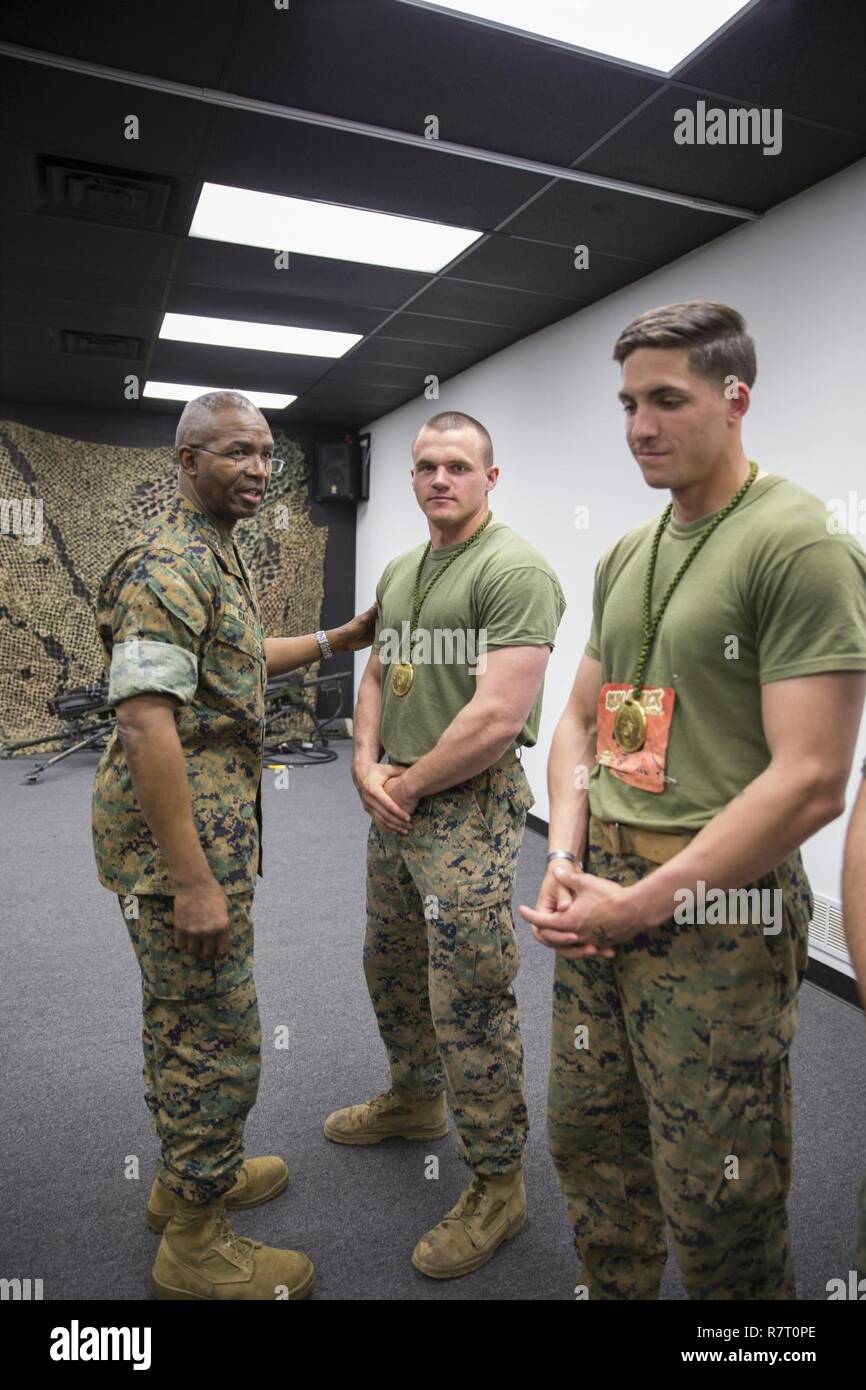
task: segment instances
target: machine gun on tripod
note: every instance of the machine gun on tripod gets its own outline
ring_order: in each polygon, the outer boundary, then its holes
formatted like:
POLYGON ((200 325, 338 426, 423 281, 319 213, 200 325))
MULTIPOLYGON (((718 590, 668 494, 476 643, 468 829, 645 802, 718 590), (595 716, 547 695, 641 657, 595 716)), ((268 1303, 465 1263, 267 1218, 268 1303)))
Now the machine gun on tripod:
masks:
POLYGON ((329 747, 324 731, 339 718, 343 717, 343 690, 340 682, 352 680, 351 672, 336 673, 328 676, 305 679, 300 671, 291 671, 268 681, 265 692, 266 704, 266 731, 265 756, 292 756, 294 767, 330 761, 337 756, 329 747), (313 726, 311 737, 307 740, 284 736, 280 737, 280 723, 290 716, 296 716, 299 710, 305 711, 313 726), (324 719, 319 719, 312 699, 306 697, 304 691, 321 686, 326 693, 337 691, 337 707, 324 719))
POLYGON ((114 723, 113 709, 108 703, 108 688, 105 682, 93 682, 88 685, 76 688, 52 698, 48 703, 49 712, 63 722, 60 732, 46 733, 29 739, 13 741, 5 740, 0 745, 0 757, 9 758, 21 750, 40 745, 60 743, 62 750, 45 762, 34 766, 24 778, 25 785, 36 783, 47 768, 63 760, 75 752, 90 748, 103 749, 114 723))
MULTIPOLYGON (((295 766, 333 760, 336 755, 329 747, 324 731, 343 715, 343 693, 341 682, 351 679, 351 672, 307 679, 297 670, 268 680, 265 691, 266 711, 265 756, 293 756, 295 766), (306 696, 305 691, 321 686, 325 692, 337 692, 337 707, 324 719, 319 719, 313 700, 306 696), (279 726, 300 711, 304 712, 313 726, 310 739, 291 738, 279 726)), ((8 758, 25 749, 47 744, 60 744, 60 751, 46 761, 36 764, 24 777, 25 784, 37 784, 45 771, 76 752, 88 749, 103 750, 115 723, 113 706, 108 703, 108 685, 104 682, 95 682, 58 695, 49 701, 49 711, 64 724, 61 730, 22 740, 4 740, 0 745, 0 757, 8 758)))

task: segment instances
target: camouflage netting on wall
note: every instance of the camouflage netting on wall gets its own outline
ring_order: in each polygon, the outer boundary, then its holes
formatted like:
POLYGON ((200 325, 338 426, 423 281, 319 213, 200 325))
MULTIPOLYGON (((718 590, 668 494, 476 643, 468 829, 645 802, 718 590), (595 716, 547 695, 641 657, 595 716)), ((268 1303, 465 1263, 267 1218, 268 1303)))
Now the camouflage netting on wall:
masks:
MULTIPOLYGON (((49 710, 49 701, 60 693, 104 678, 104 663, 94 621, 95 595, 104 572, 134 534, 158 515, 177 491, 172 448, 132 448, 74 440, 8 421, 0 421, 0 497, 3 501, 3 532, 0 536, 0 739, 19 740, 60 731, 62 724, 49 710), (30 511, 31 536, 9 503, 28 498, 42 500, 41 541, 35 544, 37 512, 30 511)), ((327 528, 314 526, 309 517, 305 458, 301 446, 275 431, 276 453, 286 458, 286 468, 273 482, 257 520, 238 524, 235 536, 255 581, 267 635, 296 635, 317 629, 322 605, 327 528)), ((281 722, 280 731, 294 736, 311 727, 304 715, 292 722, 281 722)))

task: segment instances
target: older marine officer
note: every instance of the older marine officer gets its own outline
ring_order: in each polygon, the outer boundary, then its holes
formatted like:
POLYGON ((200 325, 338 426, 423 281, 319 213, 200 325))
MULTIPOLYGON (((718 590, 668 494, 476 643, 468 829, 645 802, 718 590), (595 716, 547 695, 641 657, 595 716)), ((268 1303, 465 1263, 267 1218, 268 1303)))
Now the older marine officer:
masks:
POLYGON ((236 392, 200 396, 185 407, 177 429, 178 496, 167 512, 114 562, 99 591, 98 626, 110 667, 110 699, 117 709, 117 726, 99 766, 93 794, 93 833, 100 882, 118 894, 142 974, 145 1092, 162 1148, 147 1216, 152 1229, 165 1229, 151 1279, 156 1296, 171 1299, 254 1299, 307 1296, 314 1270, 306 1256, 238 1237, 229 1228, 225 1208, 251 1207, 273 1198, 286 1186, 287 1170, 279 1157, 244 1160, 243 1127, 257 1094, 260 1066, 260 1028, 253 974, 252 898, 260 857, 260 785, 266 677, 305 665, 333 651, 358 650, 371 642, 374 609, 327 634, 265 640, 252 582, 232 535, 236 523, 259 512, 274 466, 272 433, 260 412, 236 392))

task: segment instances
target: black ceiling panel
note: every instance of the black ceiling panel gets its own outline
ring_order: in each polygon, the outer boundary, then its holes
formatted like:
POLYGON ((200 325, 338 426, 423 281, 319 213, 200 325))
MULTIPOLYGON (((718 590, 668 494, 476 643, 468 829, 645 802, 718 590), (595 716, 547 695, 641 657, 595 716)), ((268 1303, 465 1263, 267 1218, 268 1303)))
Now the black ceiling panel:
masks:
MULTIPOLYGON (((73 59, 227 94, 222 105, 0 54, 3 328, 0 391, 10 400, 122 408, 124 374, 299 393, 285 417, 340 429, 357 426, 422 393, 428 375, 443 379, 720 236, 738 234, 740 219, 521 168, 526 159, 761 213, 866 154, 866 7, 837 0, 763 0, 677 70, 673 83, 619 64, 393 0, 294 0, 282 11, 267 0, 89 0, 85 6, 54 0, 26 6, 17 0, 0 15, 0 39, 73 59), (438 273, 416 273, 292 253, 288 270, 275 270, 273 252, 188 238, 188 228, 203 179, 477 228, 486 236, 438 273), (367 335, 340 360, 163 342, 156 335, 165 310, 335 329, 367 335), (674 111, 698 103, 783 109, 783 147, 776 157, 750 146, 679 146, 674 141, 674 111), (488 160, 448 156, 432 142, 414 145, 238 109, 235 99, 278 103, 419 138, 430 115, 438 117, 440 138, 489 151, 488 160), (140 118, 139 140, 123 138, 128 113, 140 118), (589 270, 573 266, 578 245, 589 248, 589 270), (83 334, 71 354, 64 332, 83 334)), ((141 400, 127 409, 177 412, 177 406, 141 400)))
POLYGON ((196 102, 96 78, 84 77, 0 55, 0 104, 4 137, 55 155, 77 157, 98 164, 176 176, 193 174, 204 133, 212 116, 211 108, 196 102), (139 138, 125 139, 125 118, 130 115, 138 116, 139 138))
POLYGON ((244 7, 238 0, 121 0, 87 0, 83 3, 72 3, 68 0, 39 0, 37 8, 23 0, 7 0, 0 22, 0 34, 4 40, 116 68, 144 73, 198 86, 219 87, 226 58, 235 42, 244 7))
MULTIPOLYGON (((140 363, 63 356, 48 357, 38 354, 28 356, 19 347, 8 350, 4 345, 0 358, 0 379, 3 383, 4 398, 29 402, 53 402, 66 405, 100 405, 107 409, 120 409, 124 404, 125 376, 140 369, 140 363)), ((130 409, 138 409, 139 402, 130 403, 130 409)))
POLYGON ((291 424, 304 424, 333 427, 338 434, 357 427, 359 416, 357 410, 349 415, 340 405, 331 405, 318 401, 309 403, 305 397, 295 402, 284 412, 268 412, 268 417, 274 430, 284 430, 291 434, 291 424))
POLYGON ((678 80, 752 104, 782 108, 785 114, 835 126, 842 130, 866 135, 866 100, 864 96, 864 74, 866 70, 866 6, 859 0, 764 0, 737 25, 676 72, 678 80))
POLYGON ((72 286, 80 275, 92 274, 117 275, 123 278, 134 276, 147 280, 164 281, 170 273, 175 247, 174 238, 152 233, 56 218, 11 213, 0 218, 4 260, 7 264, 22 263, 50 268, 66 274, 72 286))
POLYGON ((739 220, 670 203, 578 183, 558 181, 505 225, 509 235, 568 247, 587 245, 591 253, 623 257, 646 263, 647 269, 663 264, 743 224, 739 220))
POLYGON ((266 323, 274 323, 352 333, 367 334, 387 317, 386 311, 343 303, 309 299, 285 295, 280 296, 220 290, 172 282, 165 308, 170 312, 266 323))
POLYGON ((175 272, 175 277, 185 283, 241 292, 294 296, 378 307, 384 310, 397 309, 414 293, 429 282, 429 274, 291 253, 287 269, 276 269, 274 250, 248 247, 197 238, 188 238, 182 245, 175 272))
POLYGON ((329 378, 319 382, 306 393, 308 399, 322 399, 358 402, 369 399, 383 406, 386 410, 392 408, 396 404, 408 398, 409 394, 406 388, 380 385, 368 386, 362 391, 343 381, 335 381, 329 378))
POLYGON ((298 354, 285 354, 184 343, 158 339, 153 346, 150 375, 156 379, 183 382, 207 381, 215 386, 227 387, 234 383, 247 389, 261 389, 294 393, 322 377, 332 365, 335 359, 298 354))
POLYGON ((359 358, 355 351, 335 363, 328 372, 328 380, 349 382, 359 385, 383 385, 400 387, 414 395, 424 388, 424 375, 417 366, 405 364, 397 365, 359 358))
POLYGON ((202 179, 297 197, 345 204, 481 230, 489 230, 547 182, 543 177, 438 152, 431 147, 420 148, 248 113, 218 111, 200 166, 202 179))
POLYGON ((478 249, 471 249, 450 272, 447 281, 458 278, 527 292, 540 291, 574 303, 576 307, 610 293, 646 273, 651 266, 642 262, 590 251, 586 268, 577 269, 575 252, 578 242, 573 246, 559 246, 493 233, 478 249))
POLYGON ((581 163, 581 171, 705 198, 711 188, 713 201, 762 212, 866 154, 866 137, 830 131, 783 115, 781 120, 782 144, 778 154, 765 155, 761 145, 745 144, 707 145, 675 143, 675 113, 681 109, 697 110, 697 101, 705 100, 707 109, 729 110, 728 104, 697 96, 694 91, 672 85, 581 163))
POLYGON ((153 311, 116 304, 94 304, 86 300, 70 300, 42 298, 35 300, 32 295, 19 291, 17 286, 5 286, 3 297, 3 312, 0 332, 20 331, 26 326, 36 326, 50 330, 73 330, 140 335, 149 341, 158 329, 162 317, 153 311))
POLYGON ((547 48, 447 15, 430 13, 389 0, 292 0, 289 11, 276 11, 271 4, 247 4, 244 23, 224 79, 227 89, 279 103, 424 136, 428 116, 438 117, 440 139, 566 165, 660 86, 658 78, 621 68, 611 82, 611 64, 560 49, 547 48))
POLYGON ((578 310, 585 301, 577 298, 569 299, 448 277, 441 277, 412 302, 412 310, 420 314, 435 314, 443 319, 470 320, 481 324, 515 328, 530 332, 578 310))
POLYGON ((481 350, 468 344, 461 345, 427 342, 389 336, 391 327, 388 323, 386 330, 367 339, 352 350, 350 361, 380 363, 414 369, 423 374, 434 373, 441 376, 461 371, 486 354, 481 350))
POLYGON ((460 346, 482 350, 487 353, 497 350, 522 335, 521 329, 513 325, 496 325, 478 321, 415 312, 417 300, 412 303, 411 312, 404 312, 391 318, 384 327, 382 331, 392 338, 401 338, 416 342, 460 346))
POLYGON ((90 305, 96 312, 97 306, 161 312, 165 290, 165 281, 143 276, 103 274, 79 270, 72 277, 67 264, 51 264, 47 262, 17 261, 9 258, 9 282, 17 295, 25 297, 31 314, 40 313, 42 302, 55 302, 64 298, 68 303, 90 305))

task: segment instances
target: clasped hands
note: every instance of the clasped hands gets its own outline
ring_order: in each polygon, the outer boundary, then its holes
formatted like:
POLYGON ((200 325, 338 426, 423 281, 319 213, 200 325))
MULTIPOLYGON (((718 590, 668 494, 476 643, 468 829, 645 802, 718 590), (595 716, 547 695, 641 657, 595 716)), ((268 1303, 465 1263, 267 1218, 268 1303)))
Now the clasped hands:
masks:
POLYGON ((615 955, 615 948, 647 928, 636 913, 630 889, 598 876, 574 870, 565 860, 553 860, 548 866, 534 909, 521 905, 518 910, 529 924, 536 940, 556 951, 562 958, 575 959, 598 955, 610 959, 615 955))
POLYGON ((372 763, 361 772, 353 771, 353 778, 365 810, 379 828, 401 834, 407 834, 411 826, 411 817, 421 797, 409 795, 403 781, 403 775, 410 769, 403 765, 391 763, 372 763))
MULTIPOLYGON (((598 955, 610 959, 615 955, 615 948, 648 928, 635 911, 631 890, 609 880, 566 867, 567 861, 552 861, 547 870, 534 909, 521 905, 518 910, 530 926, 535 939, 569 960, 598 955)), ((420 798, 408 792, 403 779, 408 769, 403 765, 374 763, 354 778, 364 808, 379 828, 402 834, 409 833, 412 814, 420 798)))

